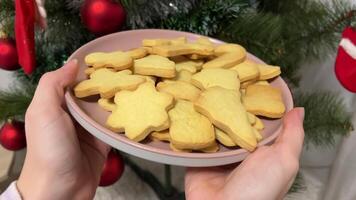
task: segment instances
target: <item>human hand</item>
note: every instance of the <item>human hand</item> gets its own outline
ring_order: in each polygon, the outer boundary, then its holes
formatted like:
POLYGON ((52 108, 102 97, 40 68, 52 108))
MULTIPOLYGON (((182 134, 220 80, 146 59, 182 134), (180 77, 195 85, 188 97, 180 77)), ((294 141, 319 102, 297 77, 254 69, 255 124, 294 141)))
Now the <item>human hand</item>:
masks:
POLYGON ((33 99, 26 113, 25 122, 27 145, 27 152, 25 162, 17 184, 19 190, 24 199, 50 199, 54 200, 59 199, 92 199, 95 193, 103 166, 110 148, 108 146, 87 133, 79 125, 75 125, 66 110, 64 103, 64 88, 74 82, 78 70, 77 61, 75 60, 68 63, 61 68, 55 71, 47 73, 42 77, 37 88, 33 99))
POLYGON ((282 132, 273 145, 260 147, 246 158, 240 165, 234 167, 228 166, 208 168, 188 168, 185 181, 185 189, 187 200, 203 199, 207 200, 212 199, 221 199, 228 200, 232 199, 247 200, 261 200, 259 199, 269 200, 282 199, 288 191, 292 184, 299 168, 299 157, 303 146, 304 134, 303 126, 304 112, 304 108, 295 108, 284 116, 284 126, 282 132))

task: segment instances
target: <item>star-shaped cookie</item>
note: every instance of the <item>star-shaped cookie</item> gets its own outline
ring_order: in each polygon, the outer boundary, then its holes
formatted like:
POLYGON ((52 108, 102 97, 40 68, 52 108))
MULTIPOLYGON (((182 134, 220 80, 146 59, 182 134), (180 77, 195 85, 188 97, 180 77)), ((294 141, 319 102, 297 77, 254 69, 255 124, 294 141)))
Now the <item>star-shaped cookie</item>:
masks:
POLYGON ((116 94, 114 101, 117 107, 109 117, 106 124, 115 132, 125 132, 125 135, 130 139, 136 141, 140 141, 146 138, 146 136, 153 131, 160 131, 168 128, 169 127, 167 110, 173 105, 173 97, 170 95, 165 93, 157 92, 154 85, 148 82, 142 84, 134 91, 121 91, 116 94))

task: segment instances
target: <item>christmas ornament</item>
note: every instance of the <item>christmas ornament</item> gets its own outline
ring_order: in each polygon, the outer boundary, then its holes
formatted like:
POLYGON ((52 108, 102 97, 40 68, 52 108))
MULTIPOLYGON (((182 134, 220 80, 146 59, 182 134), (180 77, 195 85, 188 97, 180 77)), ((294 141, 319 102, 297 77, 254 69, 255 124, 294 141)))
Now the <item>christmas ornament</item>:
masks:
POLYGON ((15 70, 19 69, 17 52, 16 47, 15 41, 11 38, 0 38, 0 68, 6 70, 15 70))
POLYGON ((104 167, 101 175, 100 180, 99 186, 108 186, 114 184, 121 176, 124 170, 124 165, 122 157, 118 154, 111 150, 104 165, 104 167))
POLYGON ((124 9, 121 4, 114 2, 111 0, 86 0, 83 5, 81 9, 81 17, 84 24, 91 32, 97 35, 103 35, 115 32, 119 30, 122 26, 125 20, 126 16, 124 9))
POLYGON ((343 32, 341 41, 339 47, 335 65, 335 72, 338 79, 343 86, 350 91, 356 93, 356 31, 355 29, 351 27, 347 27, 343 32))
POLYGON ((17 50, 19 61, 18 61, 20 65, 23 69, 26 74, 31 74, 35 68, 35 52, 34 33, 35 15, 36 13, 35 8, 35 4, 34 0, 15 0, 15 30, 17 50))
POLYGON ((0 142, 2 146, 6 149, 13 151, 19 150, 25 147, 26 147, 26 139, 25 134, 24 123, 22 122, 16 121, 12 120, 14 121, 9 121, 3 125, 3 126, 0 131, 0 142))

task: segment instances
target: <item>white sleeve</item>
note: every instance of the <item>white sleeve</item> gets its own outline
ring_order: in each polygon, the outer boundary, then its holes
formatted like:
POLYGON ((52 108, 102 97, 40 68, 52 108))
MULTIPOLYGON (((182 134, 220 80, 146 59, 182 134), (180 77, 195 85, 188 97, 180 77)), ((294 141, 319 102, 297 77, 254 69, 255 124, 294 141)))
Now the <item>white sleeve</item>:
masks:
POLYGON ((0 196, 0 200, 22 200, 21 196, 18 190, 16 185, 16 181, 12 182, 9 186, 0 196))

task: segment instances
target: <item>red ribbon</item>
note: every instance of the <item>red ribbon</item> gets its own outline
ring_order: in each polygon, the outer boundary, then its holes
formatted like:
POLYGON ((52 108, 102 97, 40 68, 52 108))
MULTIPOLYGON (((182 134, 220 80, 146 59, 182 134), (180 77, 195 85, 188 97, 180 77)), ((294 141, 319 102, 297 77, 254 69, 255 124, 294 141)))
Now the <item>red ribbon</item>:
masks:
POLYGON ((35 15, 36 14, 35 7, 35 0, 15 0, 15 29, 16 43, 19 61, 19 65, 23 68, 24 72, 29 75, 34 71, 35 67, 35 44, 34 37, 35 15))

